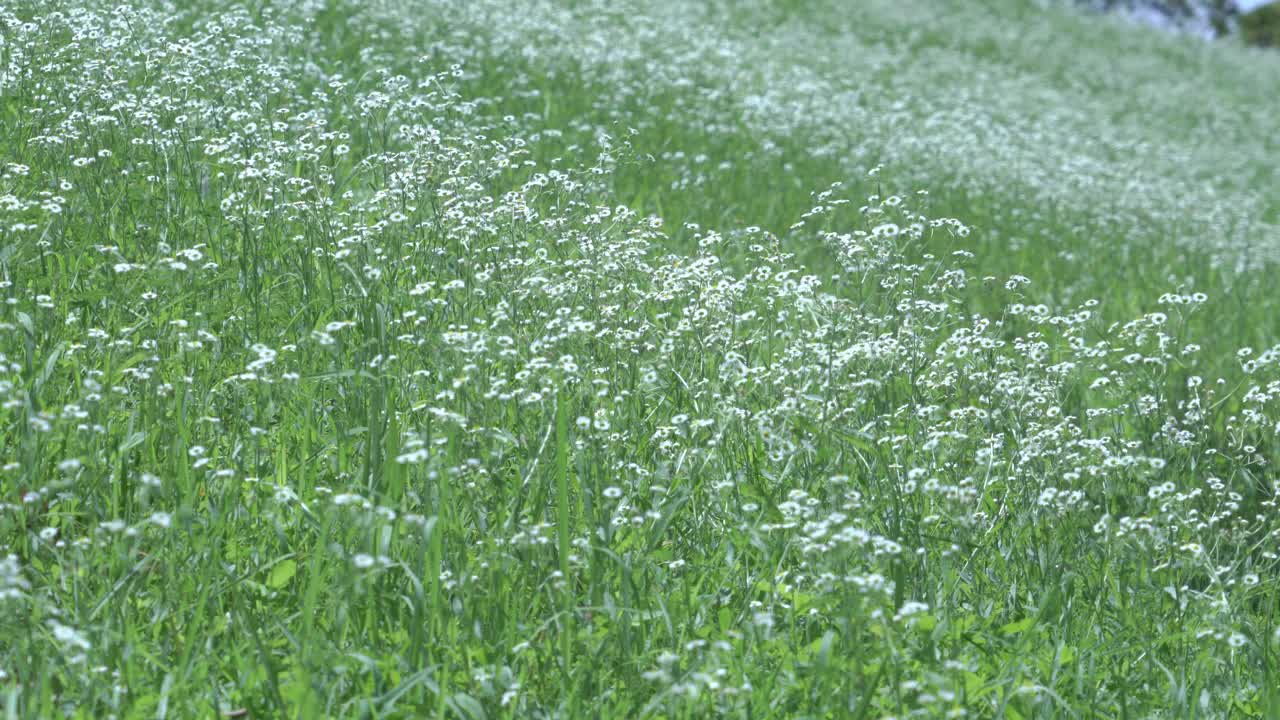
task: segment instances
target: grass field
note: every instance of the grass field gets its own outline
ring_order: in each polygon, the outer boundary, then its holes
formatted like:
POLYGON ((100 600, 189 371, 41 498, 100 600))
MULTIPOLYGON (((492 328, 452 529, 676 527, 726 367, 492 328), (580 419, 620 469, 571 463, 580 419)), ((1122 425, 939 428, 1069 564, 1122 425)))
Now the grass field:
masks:
POLYGON ((0 709, 5 718, 1239 718, 1280 717, 1280 291, 1280 54, 1178 37, 1022 0, 577 0, 130 0, 21 0, 0 6, 0 709))

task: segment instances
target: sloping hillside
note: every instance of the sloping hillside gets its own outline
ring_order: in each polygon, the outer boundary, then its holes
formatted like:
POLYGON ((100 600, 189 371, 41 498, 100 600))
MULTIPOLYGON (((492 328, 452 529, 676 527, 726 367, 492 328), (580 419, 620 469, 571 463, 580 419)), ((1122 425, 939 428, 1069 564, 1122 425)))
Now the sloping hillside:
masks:
POLYGON ((1279 711, 1280 296, 1273 289, 1277 254, 1280 57, 1228 43, 1214 45, 1017 0, 795 2, 274 0, 268 2, 27 0, 0 9, 0 703, 9 717, 589 718, 1275 717, 1279 711))

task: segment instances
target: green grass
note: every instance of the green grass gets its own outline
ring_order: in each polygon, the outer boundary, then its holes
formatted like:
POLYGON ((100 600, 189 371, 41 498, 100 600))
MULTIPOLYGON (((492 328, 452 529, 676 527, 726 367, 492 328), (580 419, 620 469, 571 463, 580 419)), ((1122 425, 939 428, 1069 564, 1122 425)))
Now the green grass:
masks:
POLYGON ((1252 718, 1280 714, 1276 493, 1280 389, 1280 307, 1271 286, 1280 209, 1275 194, 1280 57, 1230 44, 1211 45, 1013 0, 994 2, 433 2, 107 3, 59 0, 0 11, 0 583, 0 706, 7 717, 755 717, 1252 718))

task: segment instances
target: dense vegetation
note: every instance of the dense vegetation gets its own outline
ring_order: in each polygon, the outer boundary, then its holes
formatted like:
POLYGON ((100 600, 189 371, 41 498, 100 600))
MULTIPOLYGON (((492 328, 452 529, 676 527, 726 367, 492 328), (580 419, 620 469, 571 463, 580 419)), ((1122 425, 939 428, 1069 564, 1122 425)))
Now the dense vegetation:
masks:
POLYGON ((1227 35, 1232 31, 1241 14, 1240 8, 1235 0, 1079 0, 1086 7, 1107 11, 1149 11, 1176 25, 1198 25, 1207 31, 1217 36, 1227 35))
POLYGON ((269 2, 29 0, 0 8, 0 707, 8 717, 459 717, 1272 717, 1280 712, 1280 525, 1276 505, 1280 418, 1280 295, 1276 295, 1280 56, 1229 44, 1212 45, 1015 0, 752 1, 273 0, 269 2))
POLYGON ((1257 9, 1243 16, 1240 21, 1240 30, 1242 38, 1250 44, 1266 47, 1275 47, 1280 46, 1280 4, 1273 3, 1257 9))

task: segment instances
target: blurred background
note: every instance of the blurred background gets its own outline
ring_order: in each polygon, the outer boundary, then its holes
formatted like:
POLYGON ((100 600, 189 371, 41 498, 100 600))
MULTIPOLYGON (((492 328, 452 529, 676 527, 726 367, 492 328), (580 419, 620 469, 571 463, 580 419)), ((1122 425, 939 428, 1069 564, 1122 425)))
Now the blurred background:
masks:
POLYGON ((1209 38, 1237 35, 1248 44, 1273 47, 1280 43, 1280 3, 1273 0, 1080 0, 1083 4, 1096 10, 1126 13, 1136 19, 1154 25, 1199 34, 1209 38))

